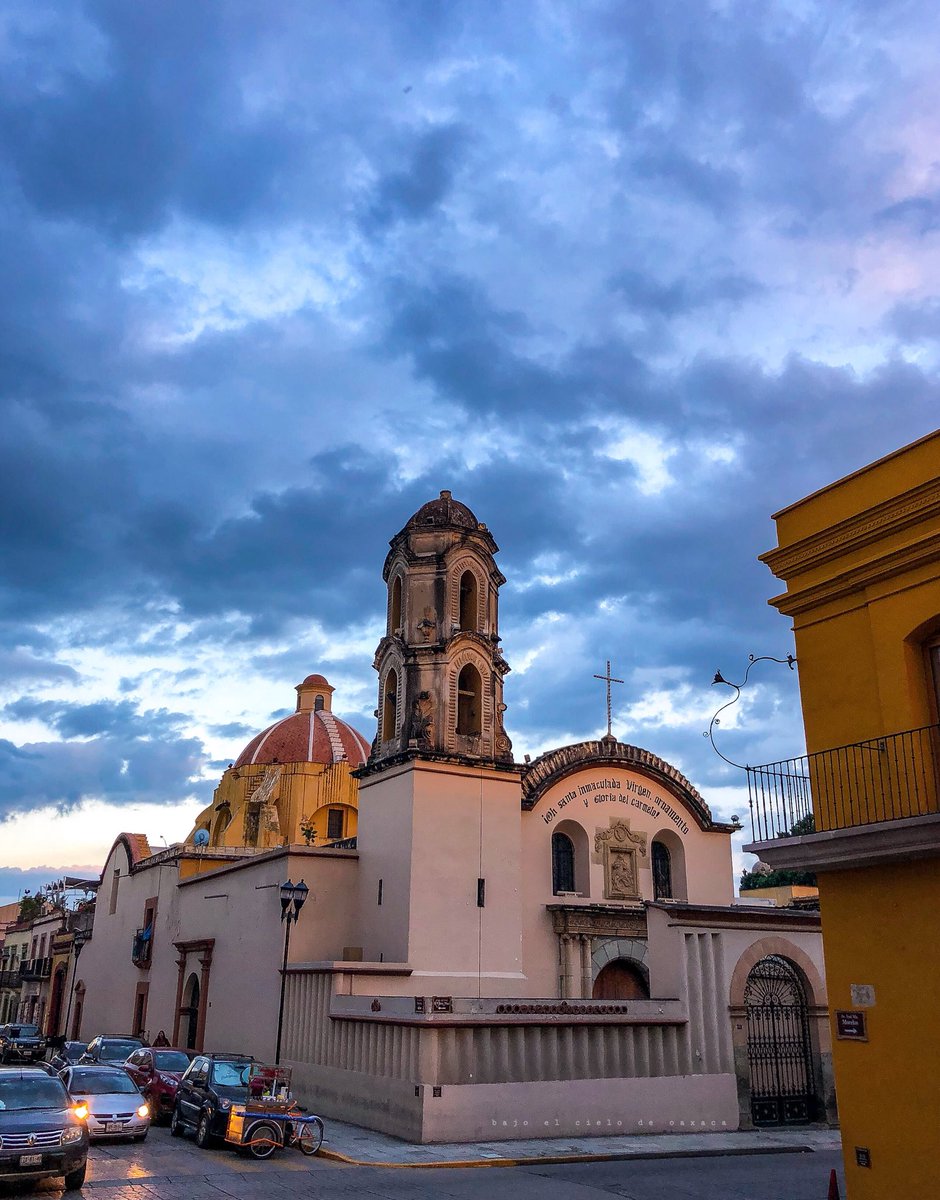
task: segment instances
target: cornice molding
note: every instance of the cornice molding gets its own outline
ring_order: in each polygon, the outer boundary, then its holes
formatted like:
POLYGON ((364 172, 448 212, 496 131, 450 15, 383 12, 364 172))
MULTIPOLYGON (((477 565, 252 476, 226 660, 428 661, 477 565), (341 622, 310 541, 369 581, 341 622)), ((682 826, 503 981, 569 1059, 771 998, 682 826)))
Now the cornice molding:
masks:
POLYGON ((854 593, 859 593, 872 584, 880 583, 924 566, 935 566, 940 556, 940 530, 901 550, 893 550, 843 573, 800 589, 793 589, 772 598, 768 603, 786 616, 797 616, 854 593))
POLYGON ((778 577, 785 581, 850 552, 874 545, 889 536, 930 518, 940 516, 940 479, 933 479, 797 542, 768 551, 758 557, 778 577))

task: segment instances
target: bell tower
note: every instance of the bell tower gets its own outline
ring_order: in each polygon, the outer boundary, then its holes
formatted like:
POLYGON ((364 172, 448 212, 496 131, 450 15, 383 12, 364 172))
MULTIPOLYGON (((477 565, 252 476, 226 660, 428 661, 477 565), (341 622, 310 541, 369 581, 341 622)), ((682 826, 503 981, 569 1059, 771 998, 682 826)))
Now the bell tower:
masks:
POLYGON ((403 756, 442 757, 491 765, 512 764, 512 746, 504 728, 503 679, 510 669, 501 652, 498 631, 498 588, 506 581, 494 562, 498 547, 486 526, 446 490, 438 498, 423 505, 392 540, 382 575, 388 587, 387 632, 378 645, 374 663, 379 676, 378 727, 368 766, 375 767, 403 756))

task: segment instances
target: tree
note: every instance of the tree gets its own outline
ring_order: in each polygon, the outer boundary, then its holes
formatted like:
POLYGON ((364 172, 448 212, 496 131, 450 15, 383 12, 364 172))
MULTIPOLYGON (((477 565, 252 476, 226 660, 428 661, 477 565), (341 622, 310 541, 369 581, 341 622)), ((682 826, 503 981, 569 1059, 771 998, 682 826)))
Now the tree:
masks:
POLYGON ((22 922, 32 921, 42 915, 44 906, 42 896, 26 894, 20 901, 19 915, 18 920, 22 922))

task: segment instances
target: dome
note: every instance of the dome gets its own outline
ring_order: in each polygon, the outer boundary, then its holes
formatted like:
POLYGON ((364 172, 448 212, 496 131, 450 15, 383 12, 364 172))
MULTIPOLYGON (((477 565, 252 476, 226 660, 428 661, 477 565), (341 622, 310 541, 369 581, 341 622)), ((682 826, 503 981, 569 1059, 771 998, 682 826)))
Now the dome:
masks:
POLYGON ((297 711, 273 724, 253 738, 243 750, 233 765, 237 768, 260 765, 312 762, 328 765, 345 761, 355 767, 363 764, 369 756, 371 746, 359 732, 333 714, 329 702, 334 689, 321 674, 312 674, 296 687, 298 698, 297 711))
POLYGON ((467 506, 453 499, 450 491, 442 490, 438 499, 427 502, 410 518, 405 527, 407 529, 418 527, 456 527, 476 529, 480 526, 475 516, 467 506))

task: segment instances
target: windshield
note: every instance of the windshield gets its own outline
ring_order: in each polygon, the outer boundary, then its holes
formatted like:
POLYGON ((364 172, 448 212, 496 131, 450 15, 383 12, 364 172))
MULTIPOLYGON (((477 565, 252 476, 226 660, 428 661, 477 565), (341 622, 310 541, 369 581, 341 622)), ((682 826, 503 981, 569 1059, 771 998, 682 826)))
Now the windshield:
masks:
POLYGON ((217 1085, 227 1087, 238 1087, 247 1085, 248 1072, 250 1065, 249 1061, 235 1062, 218 1061, 213 1064, 212 1073, 213 1082, 217 1085))
POLYGON ((189 1065, 190 1059, 183 1051, 155 1051, 153 1056, 156 1069, 166 1071, 185 1071, 189 1065))
POLYGON ((66 1108, 69 1102, 60 1082, 50 1076, 30 1078, 24 1078, 17 1074, 0 1076, 0 1110, 54 1109, 59 1110, 66 1108))
POLYGON ((96 1071, 74 1070, 70 1076, 69 1089, 73 1095, 136 1094, 138 1089, 131 1079, 122 1071, 96 1071))
POLYGON ((61 1053, 67 1057, 74 1058, 78 1058, 86 1051, 87 1047, 86 1043, 76 1042, 66 1042, 61 1053))
POLYGON ((39 1036, 39 1031, 37 1026, 33 1025, 21 1025, 17 1026, 10 1026, 9 1033, 11 1037, 18 1037, 31 1038, 39 1036))
POLYGON ((101 1045, 99 1051, 99 1057, 110 1060, 124 1060, 141 1048, 140 1042, 130 1041, 104 1040, 101 1045))

